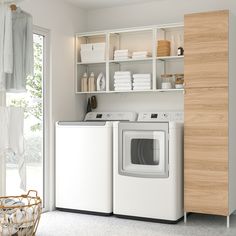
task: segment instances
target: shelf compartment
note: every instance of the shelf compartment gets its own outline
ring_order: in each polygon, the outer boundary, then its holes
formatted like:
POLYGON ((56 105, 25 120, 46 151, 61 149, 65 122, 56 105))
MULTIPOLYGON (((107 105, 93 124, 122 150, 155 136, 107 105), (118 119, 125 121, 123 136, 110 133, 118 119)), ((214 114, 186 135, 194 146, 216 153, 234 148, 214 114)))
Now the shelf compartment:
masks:
MULTIPOLYGON (((141 51, 146 51, 152 55, 152 42, 153 38, 152 34, 153 32, 151 28, 147 28, 149 29, 137 30, 123 31, 114 32, 110 33, 110 41, 109 45, 110 53, 109 59, 113 61, 114 59, 114 54, 115 50, 117 50, 128 49, 131 54, 134 52, 141 51)), ((120 60, 118 61, 122 61, 124 60, 120 60)))
MULTIPOLYGON (((105 56, 106 54, 106 44, 107 46, 106 37, 106 33, 104 32, 103 34, 99 34, 83 35, 76 35, 76 58, 78 63, 81 63, 88 64, 87 62, 83 62, 81 59, 81 50, 82 44, 89 45, 95 44, 94 45, 94 48, 97 43, 101 43, 105 44, 105 50, 104 50, 104 45, 101 49, 101 50, 97 48, 99 53, 101 54, 98 54, 98 57, 102 59, 99 59, 102 60, 103 55, 102 57, 101 55, 103 54, 103 49, 104 51, 104 62, 106 58, 105 56)), ((90 54, 96 51, 91 50, 90 52, 90 46, 89 47, 89 52, 85 47, 85 53, 87 50, 90 54)))
MULTIPOLYGON (((88 93, 86 92, 82 92, 81 89, 81 79, 84 73, 87 73, 88 78, 92 72, 94 73, 95 77, 96 80, 98 76, 101 72, 106 78, 106 63, 94 63, 90 64, 78 63, 77 66, 77 78, 76 93, 88 93)), ((99 92, 101 91, 96 91, 99 92)))

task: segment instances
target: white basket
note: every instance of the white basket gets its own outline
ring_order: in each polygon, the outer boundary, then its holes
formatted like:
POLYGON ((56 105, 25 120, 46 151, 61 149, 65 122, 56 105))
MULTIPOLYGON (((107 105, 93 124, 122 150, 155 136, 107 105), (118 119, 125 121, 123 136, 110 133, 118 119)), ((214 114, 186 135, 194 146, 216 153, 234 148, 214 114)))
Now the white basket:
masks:
POLYGON ((81 58, 81 62, 96 62, 105 61, 105 53, 106 55, 105 43, 95 43, 93 44, 81 44, 81 52, 80 50, 81 58))

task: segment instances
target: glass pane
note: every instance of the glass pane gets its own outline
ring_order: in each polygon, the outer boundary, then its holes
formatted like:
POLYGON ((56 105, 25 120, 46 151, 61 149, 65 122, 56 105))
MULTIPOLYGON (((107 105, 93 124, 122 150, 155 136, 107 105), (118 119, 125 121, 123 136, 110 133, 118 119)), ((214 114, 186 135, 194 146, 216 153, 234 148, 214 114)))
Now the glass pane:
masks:
MULTIPOLYGON (((27 93, 7 93, 7 106, 23 107, 25 112, 24 128, 25 146, 25 163, 26 161, 27 190, 33 189, 38 191, 39 195, 43 198, 44 189, 43 185, 44 181, 43 175, 44 157, 43 137, 44 133, 43 124, 43 62, 44 54, 43 56, 44 40, 44 36, 34 34, 34 77, 27 77, 27 93)), ((24 191, 20 189, 20 179, 18 171, 18 161, 12 152, 7 154, 6 161, 6 195, 15 195, 23 193, 24 191)))
POLYGON ((160 147, 159 140, 151 139, 132 139, 131 142, 131 162, 132 164, 143 165, 159 165, 160 153, 160 147))

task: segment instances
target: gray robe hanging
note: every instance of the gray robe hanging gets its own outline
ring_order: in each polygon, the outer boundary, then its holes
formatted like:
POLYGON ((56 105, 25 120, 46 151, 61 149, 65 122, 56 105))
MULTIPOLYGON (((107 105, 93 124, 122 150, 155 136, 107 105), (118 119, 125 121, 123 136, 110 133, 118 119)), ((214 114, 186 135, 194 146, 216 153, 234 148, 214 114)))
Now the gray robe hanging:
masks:
POLYGON ((34 61, 33 52, 33 31, 32 16, 29 14, 23 11, 18 7, 17 10, 12 13, 12 19, 13 35, 12 33, 13 41, 13 74, 6 74, 6 88, 7 92, 26 92, 26 80, 28 76, 33 76, 34 61))

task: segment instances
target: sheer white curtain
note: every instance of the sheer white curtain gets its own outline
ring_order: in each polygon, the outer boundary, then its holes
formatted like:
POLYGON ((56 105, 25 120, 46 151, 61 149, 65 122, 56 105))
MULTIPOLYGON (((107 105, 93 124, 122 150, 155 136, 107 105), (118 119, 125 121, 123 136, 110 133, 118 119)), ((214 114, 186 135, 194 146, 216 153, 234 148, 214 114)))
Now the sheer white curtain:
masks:
MULTIPOLYGON (((4 157, 2 152, 0 152, 0 196, 2 196, 5 192, 5 182, 6 184, 5 178, 6 174, 5 161, 5 157, 4 157)), ((5 94, 4 92, 0 92, 0 106, 5 106, 5 94)), ((0 134, 1 136, 1 132, 0 134)))
POLYGON ((6 174, 6 154, 9 153, 16 157, 18 164, 19 174, 21 181, 21 189, 26 191, 26 170, 24 154, 24 109, 19 107, 5 107, 5 94, 1 91, 0 102, 0 172, 0 193, 2 196, 5 192, 6 174))

